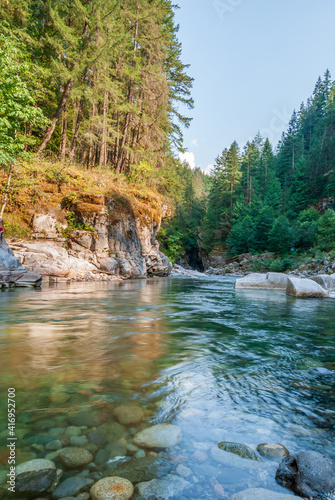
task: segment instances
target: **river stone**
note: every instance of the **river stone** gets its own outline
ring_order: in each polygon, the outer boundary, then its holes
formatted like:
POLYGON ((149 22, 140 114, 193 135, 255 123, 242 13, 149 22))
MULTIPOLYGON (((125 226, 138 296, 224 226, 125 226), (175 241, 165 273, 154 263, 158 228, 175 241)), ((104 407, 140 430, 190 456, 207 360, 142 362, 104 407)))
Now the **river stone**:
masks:
POLYGON ((116 417, 120 424, 125 425, 137 424, 141 422, 144 418, 144 414, 142 408, 135 406, 124 406, 117 407, 114 411, 116 417))
POLYGON ((109 460, 110 456, 110 451, 105 449, 100 449, 96 454, 95 458, 95 462, 98 467, 102 466, 109 460))
POLYGON ((288 451, 283 445, 275 443, 262 443, 257 446, 257 451, 263 456, 267 458, 281 458, 289 455, 288 451))
POLYGON ((305 497, 312 497, 320 494, 327 493, 335 489, 335 461, 329 457, 314 451, 303 451, 291 456, 285 457, 277 470, 276 477, 277 482, 291 490, 296 494, 305 497))
POLYGON ((30 496, 39 496, 50 491, 54 486, 57 481, 58 475, 56 469, 45 469, 47 470, 31 471, 22 473, 16 477, 16 484, 15 488, 16 494, 30 496))
POLYGON ((306 279, 290 277, 289 276, 286 291, 287 295, 299 298, 329 298, 328 292, 317 283, 310 279, 306 279))
POLYGON ((167 474, 172 470, 172 465, 168 461, 156 456, 150 456, 146 457, 132 459, 131 461, 117 465, 117 467, 109 466, 107 470, 107 474, 111 474, 125 478, 134 483, 149 481, 156 478, 161 478, 167 474))
POLYGON ((108 450, 110 455, 110 458, 113 458, 119 456, 123 456, 127 455, 127 451, 126 446, 118 441, 113 441, 106 446, 106 450, 108 450))
POLYGON ((238 455, 243 458, 258 461, 260 461, 260 459, 251 448, 243 444, 231 442, 222 442, 218 444, 219 449, 238 455))
POLYGON ((70 395, 66 393, 62 392, 54 392, 49 395, 49 399, 52 403, 57 404, 62 404, 66 402, 70 399, 70 395))
POLYGON ((74 426, 70 426, 65 429, 65 430, 62 437, 65 438, 70 438, 73 436, 80 436, 82 432, 83 431, 79 428, 81 427, 74 426))
POLYGON ((76 477, 71 477, 66 479, 53 491, 52 496, 55 499, 66 497, 76 496, 82 491, 86 489, 93 484, 94 480, 78 476, 74 476, 76 477))
POLYGON ((33 452, 27 451, 21 451, 23 452, 19 452, 16 456, 16 464, 21 464, 25 462, 33 460, 37 458, 37 454, 33 452))
POLYGON ((180 495, 186 490, 191 487, 190 483, 181 477, 170 474, 166 478, 162 479, 154 479, 148 482, 144 482, 137 484, 137 488, 140 496, 145 500, 148 500, 152 498, 158 498, 161 500, 166 500, 172 498, 180 498, 180 495))
POLYGON ((86 411, 82 411, 68 416, 67 419, 69 423, 73 426, 76 426, 81 427, 79 426, 95 427, 99 426, 101 424, 101 420, 99 414, 91 412, 86 411))
POLYGON ((179 443, 181 439, 181 431, 180 427, 174 425, 168 424, 159 424, 154 426, 147 428, 141 431, 134 436, 134 443, 140 447, 153 448, 167 448, 172 447, 179 443))
POLYGON ((51 441, 45 445, 45 449, 49 451, 54 451, 62 448, 62 442, 59 440, 54 440, 52 441, 51 441))
POLYGON ((311 277, 311 279, 317 283, 326 290, 331 291, 335 288, 335 274, 331 275, 323 274, 324 275, 319 275, 311 277))
POLYGON ((291 500, 294 498, 290 495, 276 492, 260 488, 252 488, 240 492, 232 496, 227 500, 291 500))
POLYGON ((133 497, 134 488, 131 482, 126 479, 115 476, 111 477, 107 477, 100 480, 92 486, 90 492, 92 500, 129 500, 133 497))
POLYGON ((97 432, 92 432, 88 434, 88 438, 91 444, 94 444, 98 446, 99 447, 105 447, 108 442, 106 438, 101 434, 97 432))
POLYGON ((89 442, 87 437, 84 435, 82 436, 74 436, 70 437, 70 444, 75 447, 81 447, 85 446, 89 442))
POLYGON ((61 450, 58 456, 61 461, 66 467, 73 468, 79 468, 84 466, 88 464, 93 461, 93 457, 91 453, 85 449, 73 447, 68 447, 70 448, 65 448, 61 450))
POLYGON ((56 465, 51 460, 45 459, 34 459, 29 461, 28 461, 16 466, 16 474, 17 476, 25 472, 30 472, 43 470, 50 469, 56 469, 56 465))

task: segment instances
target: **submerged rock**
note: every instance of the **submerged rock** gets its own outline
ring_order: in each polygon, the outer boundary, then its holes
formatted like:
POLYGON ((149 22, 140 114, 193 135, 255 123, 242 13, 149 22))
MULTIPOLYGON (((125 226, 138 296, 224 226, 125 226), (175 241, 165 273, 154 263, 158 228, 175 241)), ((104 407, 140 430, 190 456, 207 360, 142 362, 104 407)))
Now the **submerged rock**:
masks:
POLYGON ((148 428, 141 431, 134 436, 134 443, 140 447, 153 448, 167 448, 172 447, 179 443, 181 439, 181 431, 180 427, 174 425, 168 424, 159 424, 148 428))
POLYGON ((66 479, 53 491, 52 496, 55 499, 59 499, 65 497, 77 496, 81 492, 87 489, 92 485, 94 481, 90 479, 79 476, 74 476, 76 477, 71 477, 66 479))
POLYGON ((16 481, 15 490, 16 494, 30 496, 39 496, 45 493, 50 492, 57 482, 58 476, 56 469, 47 469, 45 470, 24 472, 17 476, 16 481))
POLYGON ((335 489, 335 461, 329 457, 314 451, 304 451, 291 456, 285 457, 279 467, 276 474, 276 479, 278 483, 293 491, 295 494, 306 497, 312 497, 321 494, 330 492, 335 489))
POLYGON ((16 474, 17 476, 25 472, 31 472, 35 471, 35 472, 43 470, 52 469, 56 469, 56 466, 53 461, 46 459, 35 459, 28 461, 20 464, 16 466, 16 474))
POLYGON ((180 498, 180 495, 186 490, 191 487, 190 483, 181 477, 169 474, 166 478, 162 479, 154 479, 148 482, 144 482, 137 484, 137 489, 140 495, 144 500, 148 500, 152 498, 158 498, 162 500, 167 500, 171 498, 180 498))
POLYGON ((171 472, 172 466, 170 462, 159 457, 151 456, 133 459, 129 462, 123 463, 115 467, 111 466, 107 467, 107 473, 110 474, 125 478, 134 483, 149 481, 156 478, 160 478, 171 472))
POLYGON ((114 411, 115 416, 120 424, 125 425, 137 424, 141 422, 144 418, 144 414, 142 408, 135 406, 128 406, 124 405, 124 406, 117 407, 114 411))
POLYGON ((126 479, 114 476, 112 477, 107 477, 100 480, 92 486, 90 492, 92 500, 129 500, 132 498, 134 490, 132 483, 126 479))
POLYGON ((290 277, 289 276, 286 292, 287 295, 299 298, 329 298, 328 292, 317 283, 310 279, 306 279, 290 277))
POLYGON ((88 451, 86 449, 74 447, 70 447, 68 448, 63 448, 58 455, 59 458, 64 465, 69 468, 80 468, 88 464, 93 461, 93 455, 88 451))
POLYGON ((275 492, 261 488, 252 488, 245 490, 235 494, 228 499, 230 500, 292 500, 293 497, 291 495, 275 492))
POLYGON ((261 461, 261 460, 250 447, 246 446, 247 445, 231 442, 221 442, 218 446, 220 449, 238 455, 243 458, 257 461, 261 461))
POLYGON ((257 451, 263 456, 267 458, 278 458, 284 457, 289 455, 288 451, 283 445, 275 443, 262 443, 257 446, 257 451))

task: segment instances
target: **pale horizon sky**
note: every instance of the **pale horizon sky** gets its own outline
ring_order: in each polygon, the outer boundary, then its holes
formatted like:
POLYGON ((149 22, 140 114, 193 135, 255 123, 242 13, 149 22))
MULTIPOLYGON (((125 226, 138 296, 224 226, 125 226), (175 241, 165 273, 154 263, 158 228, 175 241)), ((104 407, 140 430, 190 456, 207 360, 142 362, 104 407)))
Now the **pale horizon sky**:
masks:
POLYGON ((222 150, 236 140, 241 147, 259 131, 276 145, 287 125, 294 109, 298 110, 302 101, 306 100, 312 93, 317 80, 328 68, 335 80, 335 28, 335 0, 283 0, 279 1, 265 0, 180 0, 180 8, 176 12, 176 22, 180 24, 179 38, 183 48, 182 62, 191 65, 187 73, 195 79, 192 94, 195 101, 195 109, 186 113, 194 118, 189 129, 184 130, 184 145, 188 152, 187 159, 204 170, 208 170, 222 150))

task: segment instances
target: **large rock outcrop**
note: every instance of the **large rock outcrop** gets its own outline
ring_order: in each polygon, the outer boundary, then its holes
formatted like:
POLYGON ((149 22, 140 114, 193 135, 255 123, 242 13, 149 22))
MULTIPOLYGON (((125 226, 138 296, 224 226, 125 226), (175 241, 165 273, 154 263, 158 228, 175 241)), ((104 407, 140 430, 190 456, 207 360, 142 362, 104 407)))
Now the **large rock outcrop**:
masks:
POLYGON ((287 286, 286 291, 287 295, 299 298, 329 298, 328 292, 317 283, 310 279, 306 279, 291 277, 289 277, 287 286))
POLYGON ((246 276, 240 279, 236 279, 235 288, 238 289, 255 289, 253 288, 262 289, 269 289, 286 290, 287 285, 288 281, 288 276, 282 273, 275 273, 271 272, 266 274, 257 273, 253 273, 246 276))
POLYGON ((172 266, 168 258, 160 251, 156 237, 163 219, 167 211, 167 207, 152 208, 148 202, 139 203, 136 212, 126 199, 117 199, 100 195, 83 195, 79 201, 63 209, 43 206, 36 209, 32 222, 34 241, 14 242, 12 247, 20 260, 30 271, 57 278, 82 278, 100 274, 121 276, 127 278, 138 278, 170 275, 172 266), (66 217, 70 212, 72 219, 70 225, 66 217))
POLYGON ((25 286, 40 286, 42 280, 42 276, 33 272, 29 272, 23 266, 20 261, 14 254, 11 248, 7 244, 5 238, 2 238, 2 242, 0 244, 0 287, 2 288, 6 287, 25 286))

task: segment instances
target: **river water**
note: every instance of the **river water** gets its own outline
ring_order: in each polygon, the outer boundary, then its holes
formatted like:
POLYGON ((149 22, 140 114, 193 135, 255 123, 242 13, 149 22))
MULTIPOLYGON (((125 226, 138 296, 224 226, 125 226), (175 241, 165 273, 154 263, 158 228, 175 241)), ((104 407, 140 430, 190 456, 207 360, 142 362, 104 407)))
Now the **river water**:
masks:
MULTIPOLYGON (((110 418, 115 407, 125 404, 140 405, 145 413, 145 426, 168 422, 177 425, 182 429, 182 441, 165 455, 175 469, 180 461, 188 470, 186 480, 191 487, 175 497, 192 499, 223 498, 249 487, 259 487, 288 492, 276 484, 274 477, 280 459, 253 462, 219 450, 218 442, 229 441, 246 444, 256 450, 257 444, 269 442, 282 443, 291 453, 304 449, 311 449, 329 454, 334 458, 335 402, 335 339, 334 300, 298 300, 274 291, 234 291, 234 278, 209 277, 200 279, 177 278, 101 283, 85 283, 45 286, 41 289, 12 289, 0 292, 0 363, 1 383, 0 472, 6 468, 6 393, 8 386, 16 389, 18 438, 17 462, 46 456, 51 452, 43 449, 53 428, 68 426, 67 416, 79 410, 110 418), (67 401, 50 400, 50 395, 56 392, 67 395, 67 401)), ((132 435, 141 427, 125 428, 124 444, 132 443, 132 435)))

